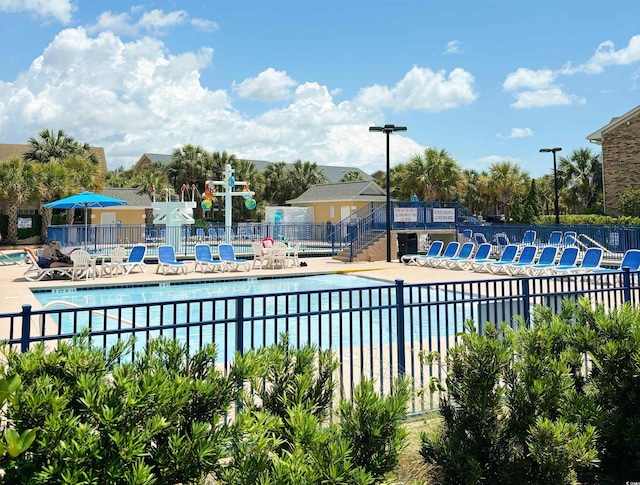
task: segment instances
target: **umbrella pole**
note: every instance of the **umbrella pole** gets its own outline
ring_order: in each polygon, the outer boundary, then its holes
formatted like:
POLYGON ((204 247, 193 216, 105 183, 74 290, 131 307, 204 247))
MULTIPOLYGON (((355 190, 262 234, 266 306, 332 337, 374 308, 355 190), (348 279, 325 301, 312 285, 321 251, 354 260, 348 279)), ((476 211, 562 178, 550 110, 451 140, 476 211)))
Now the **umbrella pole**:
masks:
POLYGON ((84 215, 85 235, 85 251, 88 251, 88 220, 87 222, 88 216, 87 218, 88 212, 88 207, 89 206, 85 205, 84 211, 84 215))

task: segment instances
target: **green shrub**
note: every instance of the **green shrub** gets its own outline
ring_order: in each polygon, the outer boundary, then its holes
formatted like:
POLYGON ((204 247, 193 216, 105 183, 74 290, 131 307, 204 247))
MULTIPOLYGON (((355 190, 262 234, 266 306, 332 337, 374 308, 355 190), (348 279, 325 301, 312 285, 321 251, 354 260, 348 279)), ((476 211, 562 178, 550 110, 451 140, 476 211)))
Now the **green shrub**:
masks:
MULTIPOLYGON (((574 482, 579 471, 594 466, 596 459, 596 432, 592 425, 567 422, 582 402, 576 398, 576 384, 571 373, 579 363, 579 355, 571 347, 566 332, 567 326, 557 320, 550 322, 537 322, 529 329, 522 327, 515 333, 504 325, 497 329, 489 324, 482 336, 469 327, 469 332, 461 336, 461 343, 450 350, 446 360, 446 386, 435 379, 435 388, 448 390, 440 404, 444 424, 436 434, 423 434, 421 453, 427 462, 440 466, 442 482, 446 484, 469 483, 505 484, 521 483, 538 484, 574 482)), ((431 354, 426 356, 428 363, 439 356, 431 354)))
POLYGON ((351 444, 353 463, 367 471, 377 478, 381 477, 395 469, 398 464, 399 455, 405 446, 406 430, 400 426, 407 414, 407 404, 410 396, 408 379, 398 379, 395 383, 389 396, 383 398, 375 393, 373 382, 365 379, 355 389, 353 402, 344 400, 340 404, 340 420, 342 437, 351 444))
POLYGON ((7 353, 7 365, 2 372, 16 372, 23 376, 24 385, 7 410, 18 430, 38 428, 37 439, 29 453, 18 458, 2 479, 7 483, 108 483, 112 484, 195 483, 218 468, 228 430, 219 421, 236 395, 235 374, 224 377, 215 368, 215 348, 210 346, 190 356, 185 346, 173 341, 159 339, 151 341, 143 355, 138 355, 134 363, 117 364, 130 350, 129 344, 119 344, 107 353, 91 347, 88 338, 80 338, 71 343, 60 342, 55 350, 47 352, 43 344, 25 354, 7 353))

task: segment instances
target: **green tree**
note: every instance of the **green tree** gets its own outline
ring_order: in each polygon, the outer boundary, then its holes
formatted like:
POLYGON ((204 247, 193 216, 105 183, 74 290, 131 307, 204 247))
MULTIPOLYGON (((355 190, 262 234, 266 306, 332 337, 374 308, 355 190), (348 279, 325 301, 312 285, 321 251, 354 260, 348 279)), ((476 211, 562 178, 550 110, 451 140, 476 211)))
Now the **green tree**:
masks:
POLYGON ((18 211, 23 204, 36 200, 39 194, 38 187, 38 180, 39 176, 37 164, 27 163, 17 158, 13 158, 8 160, 0 162, 0 199, 4 200, 6 205, 8 217, 8 225, 7 242, 10 244, 16 244, 18 239, 18 211))
POLYGON ((284 205, 284 201, 290 198, 290 191, 289 187, 290 183, 289 176, 286 163, 282 161, 281 162, 269 163, 263 173, 265 183, 264 194, 265 201, 272 205, 284 205))
POLYGON ((493 163, 490 167, 489 173, 490 183, 499 195, 501 207, 507 221, 510 216, 510 207, 514 194, 518 193, 523 194, 528 184, 529 177, 527 172, 521 170, 520 166, 514 162, 506 161, 493 163))
POLYGON ((39 132, 38 137, 30 137, 28 141, 29 149, 24 153, 23 157, 24 161, 46 163, 56 160, 61 160, 68 157, 81 157, 98 164, 98 157, 92 152, 90 143, 80 143, 61 129, 56 132, 44 129, 39 132))
POLYGON ((363 181, 366 179, 365 178, 361 172, 356 170, 352 170, 344 173, 343 174, 340 179, 339 182, 344 182, 363 181))
POLYGON ((573 196, 567 200, 573 200, 575 204, 574 209, 577 212, 592 208, 602 199, 603 184, 602 179, 602 166, 599 155, 594 152, 589 148, 580 148, 572 151, 569 157, 560 157, 558 168, 558 180, 561 187, 573 196))
POLYGON ((511 219, 516 223, 529 224, 534 224, 538 222, 539 218, 542 214, 542 208, 540 198, 537 191, 535 179, 532 179, 530 188, 525 198, 522 198, 521 194, 516 193, 513 200, 512 205, 511 219))
POLYGON ((423 154, 415 154, 408 163, 407 170, 409 176, 403 180, 403 192, 417 194, 421 200, 439 200, 446 201, 455 200, 459 192, 462 181, 462 171, 458 163, 447 150, 429 147, 424 150, 423 154))

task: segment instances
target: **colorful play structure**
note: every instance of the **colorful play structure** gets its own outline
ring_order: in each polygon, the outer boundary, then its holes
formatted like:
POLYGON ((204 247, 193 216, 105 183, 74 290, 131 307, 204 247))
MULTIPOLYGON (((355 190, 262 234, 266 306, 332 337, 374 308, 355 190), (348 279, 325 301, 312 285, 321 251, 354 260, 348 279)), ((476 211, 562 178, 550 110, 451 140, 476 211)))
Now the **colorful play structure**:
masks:
MULTIPOLYGON (((169 187, 165 188, 165 200, 157 203, 155 188, 152 188, 152 204, 154 217, 153 224, 166 224, 166 244, 170 245, 180 251, 181 237, 182 231, 169 229, 179 226, 190 226, 194 224, 193 209, 197 206, 196 197, 196 185, 191 185, 191 200, 185 200, 185 192, 187 192, 187 185, 182 185, 180 201, 171 200, 169 187)), ((250 183, 246 181, 235 181, 234 170, 229 163, 225 167, 224 181, 213 181, 209 180, 205 182, 204 198, 201 202, 201 207, 205 212, 211 210, 216 197, 222 197, 225 205, 225 226, 230 229, 233 223, 232 216, 232 198, 239 195, 245 199, 245 207, 250 210, 254 210, 257 204, 253 198, 254 192, 250 190, 250 183), (244 187, 241 191, 233 190, 237 187, 244 187)), ((231 243, 231 230, 226 230, 225 239, 227 243, 231 243)))

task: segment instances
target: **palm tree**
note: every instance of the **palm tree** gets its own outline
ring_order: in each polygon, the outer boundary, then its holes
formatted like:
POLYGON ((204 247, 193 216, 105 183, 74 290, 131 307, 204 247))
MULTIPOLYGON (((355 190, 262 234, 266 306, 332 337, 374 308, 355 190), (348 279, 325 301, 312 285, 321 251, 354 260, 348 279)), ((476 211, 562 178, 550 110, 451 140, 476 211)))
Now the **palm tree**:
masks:
POLYGON ((30 137, 28 141, 29 149, 24 153, 23 158, 24 161, 47 163, 54 160, 61 160, 71 156, 75 156, 85 158, 96 164, 98 163, 97 157, 91 150, 91 145, 87 143, 82 144, 70 136, 60 129, 57 133, 44 129, 39 132, 39 138, 30 137))
POLYGON ((589 148, 580 148, 573 151, 569 157, 561 157, 559 161, 558 172, 558 181, 564 189, 571 193, 571 196, 567 197, 568 200, 574 199, 576 202, 575 210, 580 211, 594 207, 598 200, 602 198, 602 166, 599 156, 589 148))
POLYGON ((330 182, 322 170, 319 169, 317 163, 306 161, 303 162, 299 159, 294 161, 292 166, 289 168, 290 192, 288 199, 297 197, 306 191, 311 187, 320 184, 324 184, 330 182))
POLYGON ((206 176, 203 169, 207 155, 208 155, 205 149, 199 146, 195 146, 190 144, 186 144, 180 148, 177 148, 172 152, 168 170, 169 179, 173 181, 173 187, 176 192, 184 184, 190 185, 198 182, 206 176))
POLYGON ((462 179, 460 195, 460 202, 471 212, 475 214, 481 211, 483 202, 482 195, 482 187, 481 174, 475 170, 465 169, 462 174, 462 179))
POLYGON ((508 220, 510 207, 512 201, 513 195, 517 193, 523 195, 527 188, 529 177, 528 172, 522 171, 518 164, 510 161, 494 162, 490 167, 489 175, 491 183, 499 194, 502 208, 506 220, 508 220))
POLYGON ((286 199, 287 201, 289 192, 288 186, 290 182, 286 163, 282 161, 281 162, 269 163, 263 173, 265 183, 264 192, 264 199, 271 205, 283 205, 286 199))
POLYGON ((356 170, 352 170, 344 173, 340 179, 339 182, 344 182, 363 181, 366 179, 365 178, 361 172, 356 170))
POLYGON ((409 162, 408 170, 411 174, 411 178, 405 182, 410 183, 415 188, 411 192, 415 193, 424 200, 441 200, 446 201, 455 200, 458 193, 462 179, 462 171, 457 161, 451 156, 447 150, 433 147, 429 147, 424 150, 423 155, 418 154, 414 155, 409 162))
POLYGON ((0 199, 5 200, 8 217, 8 225, 7 242, 10 244, 16 244, 18 240, 18 211, 20 206, 30 201, 35 200, 38 196, 37 181, 39 177, 37 164, 27 163, 17 158, 13 158, 8 160, 0 162, 0 199))

